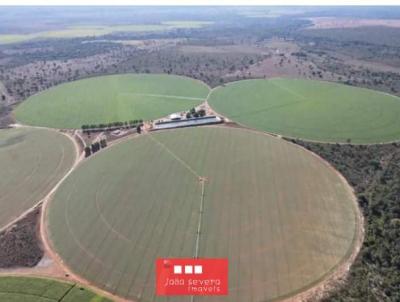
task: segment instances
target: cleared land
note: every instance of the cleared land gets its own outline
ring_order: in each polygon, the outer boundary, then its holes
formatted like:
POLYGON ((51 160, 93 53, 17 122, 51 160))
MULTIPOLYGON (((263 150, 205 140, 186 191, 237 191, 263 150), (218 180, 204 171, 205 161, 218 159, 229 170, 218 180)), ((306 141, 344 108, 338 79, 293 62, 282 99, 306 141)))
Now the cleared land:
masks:
POLYGON ((216 111, 237 122, 253 128, 296 138, 326 142, 350 142, 358 144, 377 143, 396 141, 400 139, 400 98, 387 94, 365 89, 327 82, 293 79, 278 79, 238 81, 213 90, 208 102, 216 111))
POLYGON ((59 85, 29 98, 18 107, 15 112, 16 119, 24 124, 61 128, 79 128, 85 124, 95 124, 134 120, 138 119, 149 120, 163 117, 171 113, 189 109, 204 101, 209 91, 208 87, 199 81, 184 77, 167 75, 124 74, 91 78, 59 85))
MULTIPOLYGON (((263 301, 291 295, 312 286, 331 272, 348 257, 352 250, 357 229, 356 209, 351 191, 335 171, 317 157, 294 145, 270 136, 247 130, 221 127, 202 127, 147 134, 109 148, 84 163, 70 175, 56 193, 46 213, 49 237, 53 246, 64 262, 75 272, 105 289, 122 296, 141 301, 188 301, 187 297, 181 299, 177 297, 160 299, 154 296, 154 262, 157 257, 192 257, 196 255, 196 242, 199 242, 198 257, 229 257, 230 285, 229 301, 263 301), (197 232, 203 184, 204 192, 201 233, 197 238, 197 232)), ((207 301, 226 301, 226 298, 208 298, 207 301)))
POLYGON ((309 20, 313 22, 312 28, 322 29, 337 28, 349 28, 362 27, 381 26, 399 28, 400 26, 400 20, 396 19, 370 19, 348 18, 324 17, 316 17, 314 18, 309 18, 309 20))
POLYGON ((169 21, 158 24, 128 25, 109 26, 101 25, 72 26, 65 29, 59 30, 41 32, 29 34, 12 34, 14 35, 6 34, 0 35, 0 44, 6 44, 22 42, 37 39, 66 38, 91 37, 105 35, 118 32, 157 32, 177 29, 194 28, 198 28, 212 24, 214 22, 202 21, 169 21))
POLYGON ((75 152, 73 144, 68 138, 54 131, 34 129, 20 128, 16 129, 0 130, 0 180, 0 227, 2 227, 16 218, 43 198, 48 192, 64 175, 72 165, 75 158, 75 152))
POLYGON ((111 302, 111 301, 75 284, 56 281, 56 280, 40 278, 18 277, 0 277, 0 301, 15 302, 111 302))

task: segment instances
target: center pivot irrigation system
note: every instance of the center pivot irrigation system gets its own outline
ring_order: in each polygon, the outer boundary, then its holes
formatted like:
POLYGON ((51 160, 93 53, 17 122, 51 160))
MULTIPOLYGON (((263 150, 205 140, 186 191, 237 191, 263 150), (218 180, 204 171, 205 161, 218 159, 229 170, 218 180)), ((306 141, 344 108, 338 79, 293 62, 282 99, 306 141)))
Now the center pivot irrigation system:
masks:
MULTIPOLYGON (((162 301, 155 294, 155 259, 168 257, 197 258, 229 258, 229 301, 258 301, 283 300, 317 288, 331 278, 343 276, 356 256, 362 239, 362 219, 352 190, 343 177, 326 162, 311 152, 269 133, 291 138, 323 142, 364 144, 397 141, 400 136, 400 103, 397 97, 382 93, 328 82, 287 79, 253 80, 239 81, 211 89, 202 82, 185 77, 166 75, 138 75, 127 74, 92 78, 60 85, 31 97, 14 111, 16 119, 26 126, 23 141, 29 144, 30 131, 52 132, 31 127, 50 127, 70 132, 84 125, 99 125, 118 121, 141 120, 160 125, 178 122, 160 120, 172 113, 180 113, 182 117, 192 108, 204 106, 209 114, 228 120, 229 124, 145 132, 118 140, 76 165, 44 206, 44 239, 60 263, 73 275, 117 296, 136 301, 162 301)), ((58 161, 70 167, 69 150, 58 161)), ((0 140, 0 157, 8 152, 1 144, 0 140)), ((32 167, 32 175, 41 173, 39 167, 32 167)), ((188 301, 183 297, 174 297, 174 301, 188 301)), ((23 181, 35 185, 27 175, 23 181)), ((16 212, 26 210, 25 206, 19 205, 16 212)), ((221 301, 225 298, 213 297, 210 301, 221 301)), ((46 193, 44 188, 36 190, 46 193)))

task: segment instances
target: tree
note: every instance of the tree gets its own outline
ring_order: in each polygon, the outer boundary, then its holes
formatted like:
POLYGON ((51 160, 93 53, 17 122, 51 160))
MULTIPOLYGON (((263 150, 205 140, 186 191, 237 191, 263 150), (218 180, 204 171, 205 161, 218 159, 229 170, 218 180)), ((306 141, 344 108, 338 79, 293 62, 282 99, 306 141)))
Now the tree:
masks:
POLYGON ((85 157, 89 157, 91 154, 91 148, 87 146, 86 146, 84 150, 85 152, 85 157))
POLYGON ((103 140, 100 140, 100 144, 101 148, 105 148, 107 145, 107 143, 105 139, 101 139, 103 140))
POLYGON ((99 142, 96 142, 91 145, 91 149, 92 153, 93 153, 97 152, 100 148, 100 146, 99 142))

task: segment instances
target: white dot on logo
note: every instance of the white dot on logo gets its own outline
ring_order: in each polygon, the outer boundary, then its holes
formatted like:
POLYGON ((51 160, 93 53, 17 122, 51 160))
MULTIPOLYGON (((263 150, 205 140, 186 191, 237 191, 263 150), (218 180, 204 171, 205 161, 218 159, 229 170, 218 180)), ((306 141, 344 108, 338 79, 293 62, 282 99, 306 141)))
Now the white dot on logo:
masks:
POLYGON ((189 265, 185 265, 185 274, 192 274, 193 272, 193 266, 189 265))
POLYGON ((174 274, 182 274, 182 266, 180 265, 174 265, 174 274))
POLYGON ((196 265, 194 268, 194 273, 197 274, 202 274, 202 265, 196 265))

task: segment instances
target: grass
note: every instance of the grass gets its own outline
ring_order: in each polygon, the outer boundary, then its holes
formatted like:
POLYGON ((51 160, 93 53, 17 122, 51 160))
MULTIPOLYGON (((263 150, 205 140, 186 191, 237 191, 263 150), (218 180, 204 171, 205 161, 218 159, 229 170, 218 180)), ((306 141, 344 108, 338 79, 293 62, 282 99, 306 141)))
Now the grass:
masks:
POLYGON ((111 300, 100 296, 84 288, 80 287, 76 284, 57 281, 52 279, 24 277, 0 277, 0 300, 10 302, 111 302, 111 300))
POLYGON ((71 38, 101 36, 118 32, 158 32, 179 29, 199 28, 210 25, 214 22, 202 21, 196 21, 168 21, 157 24, 126 25, 116 25, 112 26, 102 25, 89 25, 71 26, 64 29, 27 34, 4 34, 0 35, 0 44, 6 44, 22 42, 36 39, 71 38))
POLYGON ((318 81, 275 78, 268 80, 252 80, 235 82, 214 90, 209 100, 210 105, 218 112, 237 122, 250 127, 290 137, 323 142, 349 142, 357 144, 382 143, 400 140, 400 98, 380 92, 333 83, 318 81))
POLYGON ((201 103, 206 97, 209 91, 206 85, 198 81, 185 77, 166 75, 124 74, 91 78, 60 85, 31 97, 24 102, 16 109, 15 114, 17 120, 25 124, 58 128, 79 128, 85 124, 94 124, 133 120, 138 119, 149 120, 163 117, 171 113, 189 109, 201 103))
POLYGON ((43 198, 48 192, 64 175, 72 165, 75 155, 74 147, 71 141, 66 137, 53 131, 33 129, 20 129, 0 130, 0 180, 0 227, 4 226, 27 210, 43 198))
MULTIPOLYGON (((72 270, 104 289, 134 300, 147 301, 165 301, 154 296, 154 265, 156 257, 191 257, 195 255, 202 187, 199 177, 205 177, 205 193, 198 256, 203 257, 225 257, 229 258, 230 288, 229 302, 262 301, 290 295, 313 285, 332 270, 347 257, 352 249, 356 230, 355 206, 350 189, 335 172, 319 159, 308 152, 288 142, 248 130, 217 127, 199 127, 147 134, 106 149, 81 165, 59 188, 48 208, 47 219, 50 240, 55 249, 72 270)), ((226 297, 213 299, 213 301, 226 301, 226 297)), ((186 301, 179 298, 174 296, 174 301, 186 301)))

